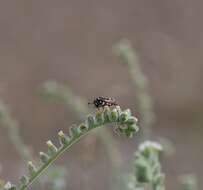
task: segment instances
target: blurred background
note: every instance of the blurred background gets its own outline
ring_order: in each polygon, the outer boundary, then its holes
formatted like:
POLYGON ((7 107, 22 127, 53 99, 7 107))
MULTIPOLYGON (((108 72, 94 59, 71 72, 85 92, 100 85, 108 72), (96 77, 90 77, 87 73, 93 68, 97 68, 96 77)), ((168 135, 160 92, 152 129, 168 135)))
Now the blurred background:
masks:
MULTIPOLYGON (((136 97, 136 90, 132 84, 128 69, 112 51, 112 47, 123 38, 127 38, 131 43, 134 50, 139 59, 139 65, 148 80, 149 91, 154 104, 153 109, 157 119, 154 125, 152 139, 163 137, 170 139, 174 147, 174 155, 163 158, 163 170, 166 175, 166 183, 167 189, 178 189, 178 176, 187 173, 194 173, 198 176, 200 189, 203 185, 202 181, 203 177, 202 166, 203 155, 202 151, 203 143, 202 137, 203 133, 202 125, 203 121, 203 88, 202 84, 203 78, 203 39, 202 35, 203 31, 202 16, 203 1, 197 0, 178 0, 168 1, 156 0, 152 1, 138 0, 114 0, 102 1, 96 0, 92 1, 72 0, 63 1, 43 0, 28 1, 24 0, 13 1, 9 0, 0 0, 0 98, 9 108, 11 116, 18 121, 20 135, 26 145, 30 147, 32 153, 37 159, 37 153, 46 149, 45 141, 49 139, 55 142, 57 132, 61 129, 65 130, 74 123, 80 123, 81 119, 72 109, 60 102, 49 103, 42 98, 39 92, 44 83, 50 80, 54 80, 70 89, 76 95, 83 98, 85 107, 87 101, 91 101, 98 96, 106 96, 115 97, 122 108, 130 108, 139 119, 140 112, 138 108, 139 103, 136 97)), ((63 168, 67 167, 68 174, 65 174, 66 189, 107 189, 112 189, 111 163, 107 158, 103 144, 96 136, 91 138, 91 133, 58 160, 56 164, 63 168)), ((25 172, 25 165, 7 135, 7 130, 0 125, 0 178, 16 182, 21 174, 25 172)), ((118 144, 117 148, 121 155, 121 162, 124 174, 132 169, 131 162, 133 158, 133 154, 138 145, 134 139, 121 139, 114 134, 112 130, 108 130, 114 140, 118 144)), ((89 109, 94 112, 93 108, 89 109)))

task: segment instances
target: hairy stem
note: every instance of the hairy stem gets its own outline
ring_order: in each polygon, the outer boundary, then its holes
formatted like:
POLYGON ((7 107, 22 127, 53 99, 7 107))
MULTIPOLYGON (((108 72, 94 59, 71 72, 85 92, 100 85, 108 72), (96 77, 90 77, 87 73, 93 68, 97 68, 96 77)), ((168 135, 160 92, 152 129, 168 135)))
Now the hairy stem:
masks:
POLYGON ((105 108, 102 112, 98 112, 94 115, 90 115, 85 119, 84 123, 83 123, 76 127, 70 127, 68 136, 61 131, 58 134, 58 135, 61 146, 58 148, 50 141, 51 140, 47 141, 48 153, 40 152, 40 157, 42 164, 38 169, 32 162, 28 162, 28 172, 29 176, 23 176, 20 181, 20 185, 17 187, 9 182, 6 183, 4 187, 5 190, 24 190, 28 188, 45 170, 47 168, 60 156, 67 150, 75 143, 80 140, 81 137, 87 134, 92 130, 96 128, 101 127, 107 124, 115 123, 120 125, 116 132, 127 137, 132 137, 138 130, 137 119, 131 115, 131 113, 129 109, 122 111, 118 105, 116 108, 111 110, 109 107, 105 107, 105 108))
MULTIPOLYGON (((24 186, 23 186, 18 190, 22 190, 27 189, 27 187, 31 185, 46 169, 62 154, 67 150, 74 144, 78 141, 79 141, 81 137, 85 135, 86 134, 82 134, 80 135, 75 139, 72 140, 72 142, 71 140, 67 146, 60 147, 56 154, 51 158, 49 160, 46 164, 42 165, 34 175, 29 179, 29 183, 28 183, 24 186)), ((89 131, 88 129, 87 133, 89 131)))
MULTIPOLYGON (((78 96, 74 94, 72 90, 68 87, 58 83, 55 81, 49 81, 44 84, 44 85, 41 91, 41 95, 46 99, 49 100, 63 103, 65 105, 73 111, 79 119, 83 119, 86 114, 90 112, 90 109, 85 105, 87 105, 87 101, 78 96)), ((103 128, 103 130, 95 133, 99 139, 100 139, 104 146, 109 160, 110 160, 112 168, 113 174, 113 178, 118 178, 118 173, 119 175, 118 169, 121 164, 122 160, 120 151, 119 151, 117 143, 110 133, 109 133, 107 128, 103 128)))

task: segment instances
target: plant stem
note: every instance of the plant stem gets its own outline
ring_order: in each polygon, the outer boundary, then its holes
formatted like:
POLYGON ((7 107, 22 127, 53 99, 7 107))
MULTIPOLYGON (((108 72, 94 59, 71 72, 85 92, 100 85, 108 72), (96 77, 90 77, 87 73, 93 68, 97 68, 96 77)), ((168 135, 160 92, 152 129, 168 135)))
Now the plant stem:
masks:
MULTIPOLYGON (((80 140, 80 138, 86 134, 88 134, 86 133, 84 134, 82 134, 75 139, 72 140, 67 146, 61 147, 60 147, 58 151, 46 164, 42 165, 36 173, 29 179, 29 183, 26 185, 21 187, 19 190, 24 190, 26 189, 39 177, 51 164, 62 154, 74 144, 78 141, 80 140)), ((87 132, 90 131, 89 129, 87 132)))
POLYGON ((111 110, 109 107, 105 107, 102 112, 96 112, 96 114, 87 116, 87 117, 83 123, 76 127, 70 127, 68 136, 61 131, 58 134, 58 135, 61 146, 58 148, 50 141, 51 140, 47 141, 48 153, 40 152, 40 158, 43 164, 37 169, 34 164, 29 160, 28 165, 29 176, 24 176, 21 178, 19 188, 9 182, 6 183, 4 187, 7 190, 17 190, 15 189, 24 190, 28 188, 45 170, 49 166, 62 154, 67 150, 83 136, 93 129, 104 126, 106 124, 111 124, 115 123, 119 125, 119 131, 120 135, 124 135, 129 138, 133 136, 139 129, 137 125, 137 119, 131 115, 131 113, 129 109, 122 111, 119 106, 111 110), (123 124, 125 127, 121 127, 123 124))

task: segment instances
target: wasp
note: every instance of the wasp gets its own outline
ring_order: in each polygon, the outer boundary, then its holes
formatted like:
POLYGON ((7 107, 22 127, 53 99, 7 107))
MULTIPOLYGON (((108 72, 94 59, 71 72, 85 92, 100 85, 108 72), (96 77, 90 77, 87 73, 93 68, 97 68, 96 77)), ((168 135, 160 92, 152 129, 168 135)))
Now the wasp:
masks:
POLYGON ((93 100, 95 101, 92 102, 87 103, 89 104, 94 104, 94 105, 97 109, 102 108, 105 106, 110 106, 108 107, 118 105, 116 102, 117 101, 113 98, 107 97, 99 97, 93 100))

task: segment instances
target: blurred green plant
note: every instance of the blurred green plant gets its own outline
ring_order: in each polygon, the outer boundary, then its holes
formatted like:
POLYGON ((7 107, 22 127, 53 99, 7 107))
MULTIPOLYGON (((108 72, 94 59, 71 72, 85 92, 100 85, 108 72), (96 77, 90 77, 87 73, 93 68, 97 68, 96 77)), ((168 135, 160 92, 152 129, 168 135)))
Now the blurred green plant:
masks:
POLYGON ((135 92, 136 94, 136 98, 138 101, 138 109, 140 113, 140 126, 144 126, 142 131, 143 135, 143 139, 149 139, 151 135, 151 129, 155 120, 155 116, 153 108, 153 102, 149 92, 149 87, 147 78, 140 67, 138 58, 134 51, 133 50, 129 41, 125 39, 122 39, 118 44, 113 47, 113 50, 117 56, 121 59, 122 63, 128 67, 128 70, 133 83, 135 92))
POLYGON ((47 153, 41 152, 39 153, 41 162, 42 162, 41 166, 38 169, 30 160, 27 165, 28 171, 28 176, 21 176, 20 183, 17 187, 11 183, 7 182, 4 187, 5 190, 24 190, 28 188, 51 164, 67 150, 75 143, 80 140, 81 137, 85 135, 92 130, 96 128, 101 127, 105 124, 115 123, 119 126, 117 132, 121 135, 131 138, 139 129, 137 125, 137 119, 131 115, 131 113, 129 109, 122 111, 118 105, 116 108, 112 109, 106 106, 102 112, 98 112, 94 115, 88 115, 84 122, 78 126, 69 128, 69 135, 65 134, 61 131, 57 134, 61 145, 58 149, 50 140, 47 143, 48 149, 47 153))
MULTIPOLYGON (((120 58, 122 63, 127 66, 135 92, 135 97, 138 101, 138 110, 140 113, 140 126, 143 126, 141 136, 141 141, 150 139, 152 135, 153 130, 152 129, 155 122, 156 117, 153 106, 153 100, 150 94, 149 89, 149 82, 147 77, 143 72, 140 66, 140 63, 138 57, 134 51, 130 42, 126 39, 122 39, 118 44, 113 47, 113 50, 118 57, 120 58)), ((163 147, 165 155, 170 156, 174 154, 174 149, 175 149, 172 142, 168 139, 164 137, 160 137, 162 138, 158 138, 158 140, 163 147)))
POLYGON ((5 129, 6 129, 8 137, 9 138, 11 143, 12 143, 16 150, 19 154, 22 160, 27 161, 31 159, 32 157, 31 153, 29 149, 25 144, 22 139, 19 133, 19 129, 17 121, 14 119, 13 118, 10 113, 9 109, 1 100, 0 105, 0 122, 5 129))
POLYGON ((180 177, 181 189, 182 190, 196 190, 200 189, 198 187, 197 177, 193 174, 189 174, 187 175, 183 175, 180 177))
POLYGON ((81 97, 78 96, 68 87, 58 83, 55 81, 47 81, 49 82, 45 82, 43 86, 40 90, 40 96, 46 100, 54 102, 59 103, 59 102, 65 105, 76 114, 78 118, 83 119, 84 119, 85 115, 90 111, 86 105, 87 105, 86 100, 81 97))
POLYGON ((127 183, 127 189, 130 190, 143 190, 147 189, 152 190, 163 190, 165 189, 164 180, 164 175, 161 171, 161 165, 159 161, 159 154, 162 150, 162 146, 158 143, 149 141, 146 141, 140 145, 138 149, 135 153, 134 164, 134 175, 130 175, 128 178, 127 183))

